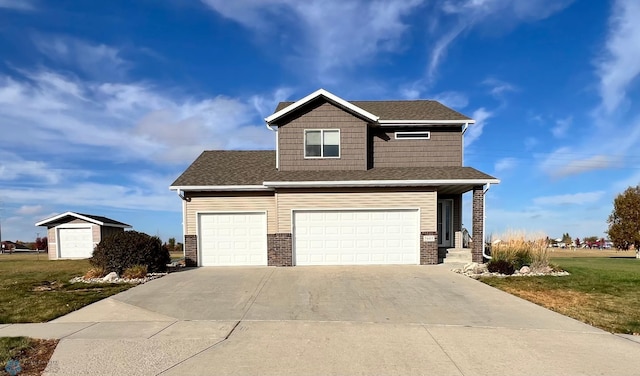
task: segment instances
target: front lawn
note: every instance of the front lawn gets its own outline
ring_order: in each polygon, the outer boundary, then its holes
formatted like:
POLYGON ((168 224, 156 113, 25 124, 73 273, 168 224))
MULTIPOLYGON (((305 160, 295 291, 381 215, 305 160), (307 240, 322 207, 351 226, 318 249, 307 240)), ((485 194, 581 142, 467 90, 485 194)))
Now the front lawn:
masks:
POLYGON ((565 315, 611 332, 633 334, 640 334, 640 259, 620 257, 587 257, 571 258, 565 257, 552 258, 552 262, 571 273, 571 276, 555 277, 551 276, 506 278, 484 277, 479 280, 485 283, 565 315))
POLYGON ((46 367, 55 349, 58 340, 49 340, 35 339, 23 337, 0 337, 0 365, 3 370, 7 371, 7 374, 28 375, 38 375, 42 373, 46 367))
POLYGON ((88 260, 48 260, 46 254, 0 254, 0 323, 12 323, 43 322, 48 321, 125 290, 133 286, 128 284, 98 284, 68 283, 71 278, 85 274, 90 267, 88 260))

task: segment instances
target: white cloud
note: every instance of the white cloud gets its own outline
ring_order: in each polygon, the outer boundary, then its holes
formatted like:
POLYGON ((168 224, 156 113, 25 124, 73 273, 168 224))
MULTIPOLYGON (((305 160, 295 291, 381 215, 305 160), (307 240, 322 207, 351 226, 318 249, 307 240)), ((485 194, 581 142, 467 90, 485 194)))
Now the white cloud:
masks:
POLYGON ((184 163, 193 160, 202 150, 216 148, 222 149, 241 144, 246 148, 272 148, 273 138, 264 125, 254 104, 254 99, 243 99, 220 96, 204 99, 174 98, 160 92, 150 85, 136 82, 117 84, 86 81, 45 69, 34 72, 23 72, 26 78, 0 77, 0 131, 4 136, 4 141, 25 150, 32 149, 57 154, 88 153, 96 158, 107 158, 113 160, 143 160, 155 163, 184 163), (248 139, 246 135, 253 133, 253 137, 248 139))
POLYGON ((604 191, 595 191, 593 192, 586 192, 570 194, 559 195, 539 197, 533 199, 534 204, 539 205, 548 205, 552 206, 565 205, 582 205, 589 204, 597 202, 602 198, 605 193, 604 191))
POLYGON ((277 47, 285 47, 294 52, 297 67, 312 66, 322 81, 328 81, 334 77, 328 73, 338 68, 352 68, 362 65, 367 65, 377 54, 398 52, 403 48, 402 38, 409 26, 403 22, 403 18, 415 10, 420 4, 421 0, 379 1, 366 1, 312 0, 308 1, 286 0, 244 0, 238 1, 216 0, 202 0, 203 3, 226 18, 233 20, 256 32, 270 49, 277 47))
POLYGON ((130 64, 122 57, 119 49, 103 44, 96 44, 77 38, 66 36, 48 36, 36 35, 33 40, 38 50, 52 60, 70 65, 75 69, 79 69, 93 77, 99 77, 122 78, 124 74, 129 68, 130 64))
POLYGON ((598 154, 592 156, 588 156, 582 153, 577 153, 568 147, 562 147, 545 156, 540 163, 540 168, 546 173, 554 177, 565 177, 595 170, 608 168, 614 164, 617 158, 611 155, 598 154))
POLYGON ((430 20, 434 25, 431 30, 436 36, 436 40, 431 49, 430 60, 427 74, 430 80, 434 80, 438 66, 443 62, 447 49, 454 43, 456 39, 473 28, 484 27, 507 30, 520 23, 532 22, 544 19, 562 10, 571 4, 574 0, 533 0, 523 1, 501 0, 441 0, 436 2, 436 9, 430 20), (447 22, 440 19, 447 18, 447 22))
POLYGON ((510 170, 514 168, 518 165, 518 161, 516 158, 510 157, 506 157, 508 158, 503 158, 497 161, 494 166, 494 170, 496 173, 503 172, 510 170))
POLYGON ((17 10, 24 11, 30 11, 37 10, 35 6, 34 1, 26 0, 0 0, 0 8, 17 10))
POLYGON ((16 154, 0 150, 0 181, 10 181, 20 179, 26 179, 43 184, 47 183, 52 184, 58 183, 62 177, 63 172, 52 168, 42 161, 26 160, 16 154))
POLYGON ((566 136, 567 132, 572 124, 573 120, 573 119, 570 115, 569 117, 562 119, 560 119, 556 120, 555 128, 554 126, 551 130, 551 131, 554 137, 558 138, 562 138, 566 136))
POLYGON ((468 97, 464 94, 459 92, 451 91, 447 91, 434 95, 433 99, 438 101, 447 106, 458 110, 465 108, 468 104, 468 97))
POLYGON ((42 212, 44 208, 42 205, 24 205, 22 206, 16 210, 16 214, 23 215, 31 215, 38 214, 42 212))
POLYGON ((640 72, 640 25, 637 21, 640 10, 640 2, 633 0, 617 0, 614 4, 612 14, 609 19, 609 29, 604 56, 600 57, 598 63, 598 71, 600 78, 600 93, 602 100, 602 106, 605 112, 611 114, 625 101, 627 91, 637 78, 640 72))
POLYGON ((514 92, 518 90, 514 85, 504 81, 494 78, 487 78, 481 83, 490 88, 490 94, 496 98, 502 98, 506 92, 514 92))
POLYGON ((489 118, 493 116, 492 112, 488 111, 484 108, 479 108, 473 112, 472 118, 475 119, 475 124, 470 124, 464 136, 465 147, 467 147, 477 140, 482 134, 484 126, 489 118))
POLYGON ((530 150, 538 144, 540 142, 534 137, 526 137, 524 141, 524 145, 526 150, 530 150))

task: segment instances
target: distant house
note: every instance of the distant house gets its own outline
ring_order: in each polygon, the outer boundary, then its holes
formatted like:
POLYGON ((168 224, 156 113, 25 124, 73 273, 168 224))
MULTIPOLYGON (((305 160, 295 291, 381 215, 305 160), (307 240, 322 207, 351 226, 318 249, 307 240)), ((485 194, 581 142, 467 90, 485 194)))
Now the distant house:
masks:
POLYGON ((3 253, 6 252, 19 252, 32 251, 28 247, 23 244, 9 241, 2 241, 1 248, 3 253))
POLYGON ((72 259, 87 258, 91 257, 95 246, 104 238, 114 233, 122 231, 126 228, 131 228, 130 225, 108 218, 101 216, 67 212, 36 223, 36 226, 46 226, 48 239, 48 253, 49 259, 72 259))

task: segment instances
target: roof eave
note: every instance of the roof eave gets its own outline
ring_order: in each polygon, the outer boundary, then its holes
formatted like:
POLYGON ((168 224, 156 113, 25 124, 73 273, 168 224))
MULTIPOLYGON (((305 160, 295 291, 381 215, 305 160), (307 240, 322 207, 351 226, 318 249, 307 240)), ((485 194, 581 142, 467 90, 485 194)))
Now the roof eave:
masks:
POLYGON ((319 89, 303 98, 280 110, 264 119, 268 125, 293 111, 303 106, 309 102, 319 97, 324 97, 330 101, 343 107, 367 119, 372 122, 378 122, 379 117, 327 91, 323 89, 319 89))
POLYGON ((382 186, 386 187, 429 186, 474 185, 497 184, 501 183, 499 179, 437 179, 435 180, 367 180, 345 181, 279 181, 263 182, 264 186, 275 188, 293 188, 316 187, 378 187, 382 186))
POLYGON ((394 126, 403 125, 407 126, 416 125, 432 125, 437 124, 452 125, 456 125, 475 124, 475 120, 469 119, 464 120, 379 120, 378 123, 381 126, 394 126))
POLYGON ((95 219, 84 216, 80 214, 68 211, 68 212, 63 213, 46 219, 36 223, 35 226, 47 226, 47 224, 57 221, 59 219, 69 216, 84 220, 98 225, 104 225, 104 223, 95 219))
POLYGON ((169 189, 173 191, 199 191, 203 192, 218 191, 272 191, 273 189, 269 187, 262 185, 183 185, 181 186, 170 186, 169 189))

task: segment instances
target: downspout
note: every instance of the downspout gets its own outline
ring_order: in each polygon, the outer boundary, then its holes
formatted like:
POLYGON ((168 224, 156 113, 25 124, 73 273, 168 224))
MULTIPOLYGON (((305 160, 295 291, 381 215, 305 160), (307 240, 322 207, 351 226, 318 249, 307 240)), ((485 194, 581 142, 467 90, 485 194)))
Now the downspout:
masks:
POLYGON ((483 202, 483 227, 482 231, 483 233, 483 237, 482 242, 483 240, 482 249, 482 256, 488 259, 492 259, 492 257, 491 256, 486 254, 486 211, 485 198, 486 192, 490 189, 491 183, 487 183, 486 188, 483 189, 483 198, 482 196, 483 202))
POLYGON ((268 129, 274 132, 275 132, 276 139, 275 141, 276 161, 276 169, 279 170, 279 145, 278 134, 278 130, 269 125, 268 121, 266 124, 266 125, 268 129))
POLYGON ((190 202, 191 200, 191 198, 187 198, 184 194, 180 189, 177 189, 177 194, 183 201, 190 202))
POLYGON ((462 140, 461 144, 461 148, 462 152, 461 159, 462 164, 460 165, 464 166, 464 135, 469 125, 469 123, 468 122, 463 125, 461 135, 462 140))

